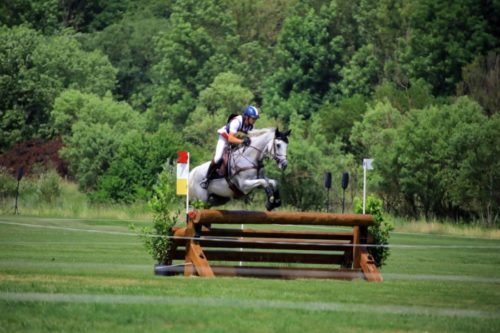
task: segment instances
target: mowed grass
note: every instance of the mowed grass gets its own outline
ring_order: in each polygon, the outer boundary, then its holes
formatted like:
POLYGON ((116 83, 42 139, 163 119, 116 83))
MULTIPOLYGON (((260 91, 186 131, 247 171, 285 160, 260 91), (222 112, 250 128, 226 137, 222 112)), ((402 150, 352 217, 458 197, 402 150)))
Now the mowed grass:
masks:
MULTIPOLYGON (((0 215, 0 332, 325 332, 329 331, 356 332, 378 331, 383 332, 500 332, 500 240, 480 238, 395 233, 391 237, 392 252, 387 265, 382 270, 385 281, 381 284, 362 281, 248 279, 244 278, 220 278, 212 279, 153 276, 153 261, 138 238, 127 229, 130 221, 38 218, 0 215)), ((142 227, 146 222, 134 222, 142 227)))

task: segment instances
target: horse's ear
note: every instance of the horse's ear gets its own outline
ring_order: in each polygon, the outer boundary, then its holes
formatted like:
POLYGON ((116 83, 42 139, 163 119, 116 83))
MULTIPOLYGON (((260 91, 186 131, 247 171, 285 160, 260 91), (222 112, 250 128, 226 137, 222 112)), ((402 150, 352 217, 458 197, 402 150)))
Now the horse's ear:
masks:
POLYGON ((282 134, 285 136, 289 136, 291 133, 291 129, 290 129, 282 134))

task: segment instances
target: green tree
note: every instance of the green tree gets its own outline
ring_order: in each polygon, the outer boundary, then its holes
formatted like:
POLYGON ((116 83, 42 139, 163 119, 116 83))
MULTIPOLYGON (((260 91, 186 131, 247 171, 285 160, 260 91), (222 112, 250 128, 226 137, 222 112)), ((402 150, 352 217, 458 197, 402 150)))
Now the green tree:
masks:
POLYGON ((68 88, 76 88, 82 91, 104 95, 107 90, 113 89, 116 72, 104 55, 97 51, 87 52, 83 51, 71 32, 49 37, 45 37, 33 30, 23 27, 9 28, 0 28, 0 87, 0 124, 2 132, 7 134, 0 136, 0 150, 8 148, 15 142, 41 136, 52 136, 51 130, 48 126, 49 114, 55 99, 62 91, 68 88))
POLYGON ((92 196, 97 201, 133 202, 139 199, 145 200, 149 199, 154 184, 158 174, 162 171, 162 165, 168 160, 174 160, 177 151, 183 149, 183 140, 178 132, 170 124, 162 124, 156 133, 147 133, 135 131, 128 132, 122 140, 109 167, 98 180, 96 193, 92 196))
POLYGON ((457 89, 458 95, 467 95, 479 102, 489 115, 500 112, 500 55, 494 52, 489 52, 485 57, 481 56, 476 58, 471 64, 465 66, 462 71, 463 81, 458 85, 457 89))
POLYGON ((232 65, 230 54, 236 47, 235 25, 225 7, 217 0, 199 2, 190 0, 176 3, 173 7, 173 12, 169 19, 170 29, 156 38, 155 45, 155 51, 159 58, 159 62, 153 67, 155 74, 154 81, 157 86, 153 98, 153 108, 159 119, 168 119, 177 124, 183 124, 195 106, 195 101, 200 91, 207 87, 220 72, 230 70, 232 65))
POLYGON ((472 0, 450 1, 444 1, 424 0, 426 1, 410 2, 406 3, 401 10, 405 19, 404 30, 400 32, 400 42, 403 46, 397 56, 398 61, 404 73, 411 79, 423 78, 433 86, 433 93, 449 95, 453 93, 456 85, 460 80, 460 71, 463 66, 471 62, 477 54, 482 54, 498 43, 488 31, 488 23, 483 14, 480 2, 472 0))
POLYGON ((488 118, 481 107, 476 103, 467 98, 459 98, 456 102, 440 111, 444 114, 445 120, 435 125, 441 133, 439 140, 435 143, 436 149, 434 153, 443 166, 437 174, 441 185, 446 191, 446 199, 449 203, 445 214, 458 218, 472 216, 473 218, 480 217, 489 224, 493 224, 500 205, 498 186, 500 182, 500 175, 498 158, 500 137, 498 130, 498 117, 488 118))
POLYGON ((381 101, 388 100, 392 106, 398 109, 402 113, 408 112, 411 109, 421 109, 431 105, 441 103, 438 99, 433 96, 432 91, 432 86, 422 79, 410 81, 406 86, 402 87, 398 86, 393 82, 388 81, 376 87, 374 96, 376 101, 381 101))
MULTIPOLYGON (((279 110, 284 108, 279 106, 294 94, 302 95, 306 94, 311 95, 309 105, 298 111, 307 118, 316 110, 327 93, 335 95, 335 86, 340 80, 339 70, 342 65, 343 38, 339 36, 332 36, 329 31, 329 20, 321 16, 311 7, 300 3, 295 9, 295 14, 288 16, 281 31, 276 48, 277 64, 276 70, 269 78, 266 84, 266 93, 265 98, 271 109, 279 110)), ((310 98, 301 98, 305 101, 310 98)))
POLYGON ((416 216, 421 210, 427 219, 437 212, 442 212, 445 194, 445 189, 441 186, 440 179, 440 173, 444 167, 443 162, 436 153, 436 145, 442 134, 441 129, 436 125, 440 122, 445 123, 445 114, 437 107, 432 107, 422 110, 411 110, 398 131, 398 140, 396 144, 396 150, 399 154, 398 158, 399 170, 399 177, 400 189, 413 209, 416 216))
POLYGON ((55 108, 52 113, 53 124, 63 135, 64 148, 59 152, 63 158, 69 162, 69 169, 78 181, 82 189, 87 191, 95 189, 98 179, 109 167, 125 137, 129 131, 143 131, 145 127, 145 120, 127 104, 115 102, 109 94, 101 98, 97 96, 73 91, 69 91, 62 93, 55 104, 55 108), (73 122, 69 131, 65 122, 70 120, 73 122))
POLYGON ((482 216, 492 224, 494 213, 499 207, 498 192, 494 189, 499 180, 497 152, 498 132, 493 134, 492 129, 498 120, 489 121, 480 106, 466 98, 461 98, 449 105, 434 106, 419 110, 411 110, 396 131, 396 140, 390 145, 386 145, 383 149, 388 152, 396 152, 397 159, 388 160, 392 165, 391 169, 399 184, 399 190, 414 215, 422 214, 428 217, 432 216, 470 219, 482 216))
MULTIPOLYGON (((361 0, 352 2, 358 4, 357 9, 353 15, 359 32, 361 45, 373 45, 373 54, 377 60, 379 68, 384 68, 384 79, 394 82, 399 86, 407 86, 408 79, 397 65, 396 55, 399 54, 402 47, 400 40, 404 34, 404 29, 405 15, 402 9, 406 2, 398 0, 382 0, 378 1, 361 0)), ((380 82, 383 77, 379 77, 380 82)))
POLYGON ((151 67, 157 62, 157 56, 154 51, 154 39, 159 33, 168 29, 168 21, 164 18, 159 18, 148 16, 144 17, 138 14, 136 15, 129 15, 121 21, 108 26, 101 31, 93 34, 84 39, 84 44, 86 48, 93 49, 99 49, 108 56, 110 61, 118 71, 116 88, 113 93, 121 100, 125 100, 134 107, 143 110, 150 106, 153 92, 151 67))
MULTIPOLYGON (((498 218, 500 210, 500 160, 498 159, 500 146, 500 136, 497 129, 500 128, 500 116, 498 112, 489 118, 483 129, 484 137, 482 141, 481 149, 478 153, 477 161, 479 166, 478 168, 465 168, 463 169, 475 174, 469 175, 465 175, 465 177, 475 177, 480 185, 476 185, 475 189, 478 193, 474 195, 475 204, 479 207, 478 211, 479 217, 489 225, 494 225, 498 222, 498 218)), ((482 135, 481 130, 475 134, 482 135)))
POLYGON ((351 96, 355 94, 360 94, 364 96, 370 96, 375 86, 378 82, 380 69, 378 67, 377 59, 375 58, 373 45, 369 44, 358 49, 348 63, 341 69, 342 80, 339 85, 339 87, 343 96, 351 96))
POLYGON ((81 44, 76 40, 71 31, 66 34, 53 36, 41 42, 34 51, 32 55, 35 66, 33 73, 46 86, 50 87, 47 98, 52 101, 64 88, 77 89, 83 92, 91 93, 102 96, 108 91, 114 90, 115 82, 116 70, 110 63, 107 57, 97 50, 88 52, 82 50, 81 44))
POLYGON ((280 31, 283 23, 290 9, 299 1, 295 0, 224 0, 232 16, 236 22, 237 33, 240 37, 242 44, 253 43, 257 43, 266 47, 270 46, 276 43, 280 31))
POLYGON ((24 27, 19 27, 11 29, 4 27, 0 27, 0 129, 1 133, 0 138, 0 152, 8 148, 14 143, 31 136, 36 132, 40 122, 45 122, 44 116, 37 112, 43 102, 38 100, 37 96, 42 94, 37 91, 38 86, 36 81, 32 77, 30 72, 34 65, 32 59, 32 52, 41 42, 43 37, 37 31, 24 27))
POLYGON ((11 0, 0 3, 0 26, 4 25, 8 27, 23 25, 44 33, 53 33, 62 27, 62 12, 61 12, 58 0, 11 0))
POLYGON ((356 121, 361 121, 363 116, 367 109, 367 100, 361 95, 357 94, 350 97, 342 99, 337 106, 329 103, 323 104, 318 113, 321 120, 321 124, 322 132, 328 142, 334 142, 338 137, 344 145, 344 151, 352 152, 352 148, 350 142, 351 131, 353 126, 356 121))
POLYGON ((401 113, 387 101, 382 102, 378 102, 372 106, 369 106, 361 121, 354 123, 350 140, 360 165, 363 158, 373 158, 375 166, 370 180, 370 184, 379 196, 383 198, 389 210, 394 210, 400 208, 400 202, 401 192, 399 176, 399 153, 395 148, 395 143, 398 139, 397 130, 404 119, 401 113))
POLYGON ((73 28, 77 31, 84 32, 99 30, 121 19, 123 14, 130 5, 130 1, 126 0, 89 0, 85 1, 77 0, 61 0, 60 3, 63 19, 64 26, 73 28))
POLYGON ((263 45, 256 41, 242 44, 238 47, 237 63, 234 66, 233 72, 237 73, 244 78, 244 85, 250 89, 259 100, 263 97, 264 90, 261 86, 262 82, 267 78, 274 69, 274 58, 272 52, 272 47, 263 45))

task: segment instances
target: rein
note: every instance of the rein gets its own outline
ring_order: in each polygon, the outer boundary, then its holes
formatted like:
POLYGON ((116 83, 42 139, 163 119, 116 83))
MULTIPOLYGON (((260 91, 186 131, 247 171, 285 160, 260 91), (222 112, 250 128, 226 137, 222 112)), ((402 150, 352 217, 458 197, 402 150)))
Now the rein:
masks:
MULTIPOLYGON (((256 164, 247 157, 243 155, 243 152, 241 152, 239 158, 243 158, 251 164, 252 164, 252 167, 248 167, 239 169, 232 175, 236 175, 239 173, 243 171, 254 169, 260 170, 263 166, 262 161, 266 156, 265 154, 263 158, 257 160, 257 164, 256 164)), ((276 142, 276 137, 274 137, 273 140, 273 144, 271 149, 270 154, 275 161, 279 163, 282 163, 282 161, 286 160, 286 154, 279 154, 277 153, 276 142)), ((260 149, 252 145, 251 145, 247 148, 251 148, 259 152, 259 153, 263 153, 265 149, 260 149)), ((244 147, 243 151, 246 149, 244 147)))

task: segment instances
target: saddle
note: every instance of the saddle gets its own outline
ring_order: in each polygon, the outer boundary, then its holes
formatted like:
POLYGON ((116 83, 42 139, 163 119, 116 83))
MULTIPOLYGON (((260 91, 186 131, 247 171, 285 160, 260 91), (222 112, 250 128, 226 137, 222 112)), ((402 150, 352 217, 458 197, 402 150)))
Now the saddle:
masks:
POLYGON ((222 158, 218 165, 218 166, 214 173, 211 175, 210 180, 215 179, 219 179, 229 177, 229 170, 230 159, 231 153, 231 148, 227 147, 224 150, 222 158))
POLYGON ((225 178, 227 182, 229 187, 233 192, 236 198, 243 197, 244 193, 231 181, 232 169, 233 169, 231 156, 233 151, 236 147, 229 146, 224 149, 223 156, 216 170, 212 174, 209 179, 211 180, 216 179, 220 179, 225 178))

